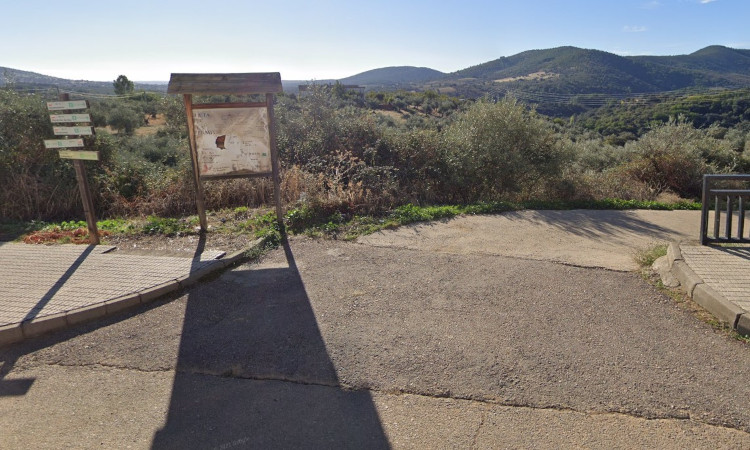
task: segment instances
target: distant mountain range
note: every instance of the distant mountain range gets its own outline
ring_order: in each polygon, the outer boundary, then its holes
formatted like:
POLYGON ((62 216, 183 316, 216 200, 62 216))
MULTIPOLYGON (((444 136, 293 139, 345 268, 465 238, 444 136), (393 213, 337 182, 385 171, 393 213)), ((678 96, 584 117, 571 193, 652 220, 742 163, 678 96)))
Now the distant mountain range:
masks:
POLYGON ((502 58, 455 72, 429 84, 435 88, 453 88, 462 95, 474 96, 501 90, 520 90, 564 94, 617 94, 650 93, 692 88, 735 87, 750 87, 750 50, 740 50, 719 46, 711 46, 688 55, 672 56, 639 56, 625 57, 601 51, 567 47, 528 51, 509 57, 502 58))
MULTIPOLYGON (((720 46, 710 46, 688 55, 666 56, 621 56, 602 51, 577 48, 568 46, 541 50, 532 50, 487 62, 448 74, 428 68, 406 66, 379 68, 338 80, 343 84, 354 84, 377 90, 410 89, 422 90, 429 89, 464 97, 476 97, 486 95, 502 95, 507 92, 521 92, 531 95, 626 95, 636 93, 651 93, 689 89, 750 87, 750 50, 736 49, 720 46)), ((36 87, 58 86, 65 89, 112 93, 112 83, 66 80, 19 70, 0 68, 0 87, 10 82, 19 87, 29 86, 36 87)), ((136 84, 136 89, 164 91, 164 84, 136 84)), ((284 80, 285 90, 296 91, 297 85, 310 82, 284 80)), ((335 80, 318 80, 317 83, 329 83, 335 80)))
MULTIPOLYGON (((0 67, 0 87, 11 85, 19 89, 57 89, 102 94, 114 94, 113 82, 108 82, 81 80, 72 80, 49 76, 27 71, 3 67, 0 67)), ((167 82, 150 81, 148 82, 135 82, 135 87, 137 91, 142 90, 152 92, 166 92, 167 82)))

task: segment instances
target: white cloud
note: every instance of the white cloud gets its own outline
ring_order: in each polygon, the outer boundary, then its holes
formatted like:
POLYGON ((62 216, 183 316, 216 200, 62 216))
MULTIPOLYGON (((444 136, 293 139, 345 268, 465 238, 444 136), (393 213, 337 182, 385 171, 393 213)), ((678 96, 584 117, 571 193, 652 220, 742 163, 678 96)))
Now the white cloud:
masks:
POLYGON ((658 8, 662 6, 662 2, 655 0, 644 4, 641 7, 642 9, 653 10, 658 8))
POLYGON ((623 31, 630 33, 635 33, 648 31, 646 30, 648 29, 644 26, 623 26, 623 31))
POLYGON ((700 0, 701 5, 702 4, 706 4, 711 3, 716 1, 718 0, 700 0))

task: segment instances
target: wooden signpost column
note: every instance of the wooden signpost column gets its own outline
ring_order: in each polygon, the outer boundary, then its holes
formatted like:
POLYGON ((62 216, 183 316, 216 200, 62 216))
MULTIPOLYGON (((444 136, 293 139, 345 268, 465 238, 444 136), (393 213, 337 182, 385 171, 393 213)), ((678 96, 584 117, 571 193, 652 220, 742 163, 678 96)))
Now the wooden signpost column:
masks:
POLYGON ((196 190, 196 205, 202 233, 207 230, 202 180, 248 177, 271 177, 274 184, 274 198, 279 226, 283 231, 283 217, 280 193, 280 179, 273 110, 274 93, 283 92, 280 73, 266 73, 214 74, 171 74, 167 92, 171 94, 182 94, 186 109, 194 183, 196 190), (250 103, 193 103, 193 95, 250 95, 255 94, 265 95, 265 101, 250 103))
MULTIPOLYGON (((92 197, 83 160, 98 160, 98 152, 84 151, 59 150, 60 157, 73 160, 74 168, 88 228, 90 243, 96 245, 100 244, 100 239, 97 227, 92 197)), ((48 110, 61 113, 50 117, 53 123, 72 123, 89 122, 91 117, 87 114, 69 114, 72 109, 84 109, 88 107, 87 101, 80 101, 70 102, 69 94, 63 93, 58 95, 60 102, 48 102, 48 110)), ((45 148, 51 148, 64 149, 84 146, 83 139, 67 139, 45 140, 45 148)), ((55 134, 65 135, 66 139, 69 135, 93 135, 93 127, 85 126, 70 126, 68 127, 55 127, 55 134)))

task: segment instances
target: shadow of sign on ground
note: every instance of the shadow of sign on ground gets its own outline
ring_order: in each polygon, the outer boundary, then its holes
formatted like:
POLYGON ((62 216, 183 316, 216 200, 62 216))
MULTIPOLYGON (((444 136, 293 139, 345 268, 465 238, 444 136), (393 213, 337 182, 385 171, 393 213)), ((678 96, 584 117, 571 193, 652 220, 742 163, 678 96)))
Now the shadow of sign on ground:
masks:
POLYGON ((207 283, 191 291, 188 298, 176 372, 166 424, 154 437, 153 448, 173 448, 237 446, 257 448, 298 446, 315 447, 345 446, 371 448, 387 448, 388 444, 372 399, 368 391, 348 391, 340 388, 335 368, 329 356, 291 250, 285 242, 287 266, 232 271, 222 277, 232 281, 223 283, 221 293, 207 283))

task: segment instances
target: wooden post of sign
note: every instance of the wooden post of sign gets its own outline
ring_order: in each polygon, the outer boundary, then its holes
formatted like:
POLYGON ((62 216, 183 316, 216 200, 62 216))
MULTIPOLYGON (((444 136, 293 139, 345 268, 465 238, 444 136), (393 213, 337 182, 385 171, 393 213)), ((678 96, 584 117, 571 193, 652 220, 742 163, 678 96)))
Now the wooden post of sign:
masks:
POLYGON ((274 95, 271 93, 266 93, 266 101, 267 105, 269 129, 270 147, 272 163, 272 176, 274 184, 274 198, 276 205, 276 211, 279 228, 282 234, 286 232, 284 227, 283 214, 280 196, 280 175, 276 142, 276 133, 273 107, 274 99, 274 95))
MULTIPOLYGON (((81 197, 90 237, 90 243, 96 245, 100 245, 100 239, 97 227, 92 196, 90 190, 83 161, 79 159, 74 159, 73 163, 81 197)), ((70 101, 69 94, 63 93, 58 95, 59 101, 70 101)), ((63 111, 64 114, 69 111, 63 111)))
POLYGON ((184 94, 184 101, 187 117, 188 129, 192 167, 193 167, 194 182, 196 193, 196 205, 198 214, 201 233, 207 232, 207 221, 206 217, 202 183, 199 175, 199 171, 197 149, 197 145, 195 140, 194 123, 192 119, 192 94, 184 94))

